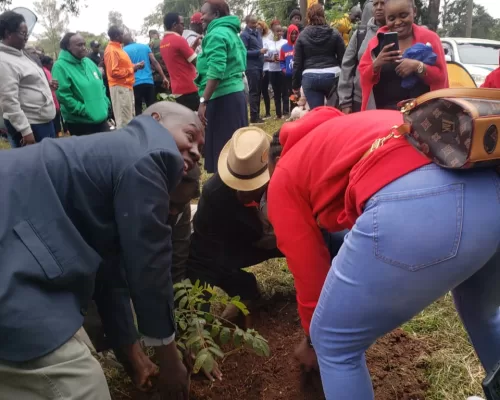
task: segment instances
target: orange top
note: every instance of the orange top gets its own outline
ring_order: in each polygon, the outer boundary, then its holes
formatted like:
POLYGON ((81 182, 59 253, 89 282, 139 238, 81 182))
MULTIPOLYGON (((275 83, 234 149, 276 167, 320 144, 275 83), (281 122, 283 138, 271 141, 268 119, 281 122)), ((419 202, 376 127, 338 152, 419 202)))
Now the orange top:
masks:
POLYGON ((134 69, 133 64, 129 56, 122 48, 120 43, 116 42, 110 41, 107 46, 104 53, 104 60, 109 87, 118 86, 126 87, 132 89, 135 82, 134 69))

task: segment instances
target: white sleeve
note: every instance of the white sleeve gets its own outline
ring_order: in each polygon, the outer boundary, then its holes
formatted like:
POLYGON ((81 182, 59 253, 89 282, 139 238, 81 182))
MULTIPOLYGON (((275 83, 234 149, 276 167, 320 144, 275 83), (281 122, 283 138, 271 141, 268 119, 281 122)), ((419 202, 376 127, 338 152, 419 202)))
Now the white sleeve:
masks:
POLYGON ((145 345, 149 347, 156 347, 161 346, 168 345, 174 341, 175 339, 175 334, 174 334, 170 336, 171 337, 160 339, 148 337, 146 336, 142 339, 145 345))

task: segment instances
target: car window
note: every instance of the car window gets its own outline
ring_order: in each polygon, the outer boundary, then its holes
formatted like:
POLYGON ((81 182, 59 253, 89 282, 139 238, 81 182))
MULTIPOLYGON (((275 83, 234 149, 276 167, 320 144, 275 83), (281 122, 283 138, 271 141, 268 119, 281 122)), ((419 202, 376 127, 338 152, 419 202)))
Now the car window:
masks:
POLYGON ((454 60, 454 57, 453 50, 452 46, 448 43, 444 42, 442 42, 443 49, 446 55, 450 56, 451 60, 455 61, 454 60))
POLYGON ((476 64, 493 65, 497 66, 499 63, 499 55, 500 45, 478 44, 466 43, 461 44, 457 44, 458 50, 460 57, 461 62, 465 64, 476 64))

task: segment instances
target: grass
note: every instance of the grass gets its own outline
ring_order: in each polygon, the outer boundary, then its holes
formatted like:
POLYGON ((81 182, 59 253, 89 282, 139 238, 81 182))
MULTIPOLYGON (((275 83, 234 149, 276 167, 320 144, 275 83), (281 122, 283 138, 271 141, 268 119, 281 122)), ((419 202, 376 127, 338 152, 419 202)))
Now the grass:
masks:
MULTIPOLYGON (((451 295, 447 295, 433 304, 403 326, 404 330, 428 344, 432 351, 425 360, 427 377, 430 385, 427 395, 427 400, 464 400, 469 396, 482 394, 481 382, 484 377, 483 371, 454 308, 451 295)), ((260 287, 265 298, 280 297, 289 297, 295 293, 292 274, 288 271, 285 259, 273 259, 248 269, 256 275, 260 287)), ((128 379, 118 368, 108 367, 104 369, 113 393, 122 393, 123 398, 129 398, 128 394, 121 392, 128 379)), ((281 127, 283 120, 269 119, 261 128, 271 135, 281 127)), ((0 149, 8 149, 10 144, 0 139, 0 149)), ((203 184, 210 176, 204 171, 201 177, 203 184)))
POLYGON ((10 147, 9 143, 1 138, 0 139, 0 150, 6 149, 10 149, 10 147))
POLYGON ((469 396, 482 394, 481 383, 485 375, 477 357, 454 307, 451 294, 448 294, 430 306, 403 326, 404 330, 415 335, 429 344, 432 351, 426 361, 427 365, 426 374, 430 385, 427 400, 464 400, 469 396))

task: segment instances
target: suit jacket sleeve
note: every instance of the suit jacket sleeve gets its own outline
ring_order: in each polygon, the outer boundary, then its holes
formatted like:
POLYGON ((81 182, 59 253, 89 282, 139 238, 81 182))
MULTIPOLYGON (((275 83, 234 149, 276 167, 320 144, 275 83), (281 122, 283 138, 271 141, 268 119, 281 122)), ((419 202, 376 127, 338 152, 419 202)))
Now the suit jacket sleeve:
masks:
POLYGON ((115 191, 115 217, 117 224, 122 255, 122 264, 125 271, 131 296, 137 316, 139 330, 143 335, 153 338, 168 338, 176 332, 173 312, 173 290, 171 276, 172 246, 171 239, 171 229, 167 222, 169 211, 169 192, 176 184, 182 168, 179 161, 173 156, 162 157, 156 153, 150 153, 127 168, 118 179, 115 191))
POLYGON ((126 345, 130 345, 136 342, 139 338, 135 324, 130 302, 130 297, 129 290, 125 276, 125 271, 121 267, 119 257, 114 257, 104 263, 99 270, 97 275, 94 295, 94 299, 97 306, 107 340, 109 346, 115 349, 126 345))
POLYGON ((257 58, 261 55, 260 50, 249 50, 250 42, 250 37, 247 33, 243 32, 240 36, 242 41, 244 44, 247 50, 247 53, 248 57, 255 58, 257 58))
POLYGON ((357 55, 356 51, 358 47, 357 41, 358 37, 357 33, 355 32, 348 45, 342 61, 341 71, 338 86, 339 105, 342 107, 352 107, 354 86, 354 81, 356 73, 356 69, 358 64, 357 55))

